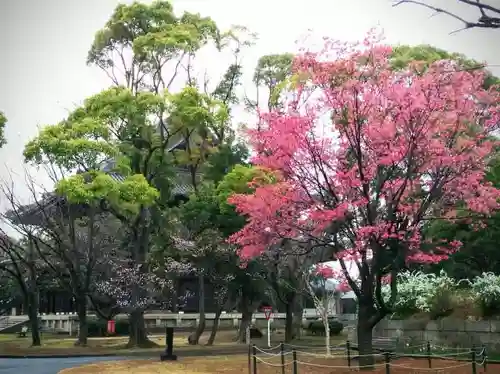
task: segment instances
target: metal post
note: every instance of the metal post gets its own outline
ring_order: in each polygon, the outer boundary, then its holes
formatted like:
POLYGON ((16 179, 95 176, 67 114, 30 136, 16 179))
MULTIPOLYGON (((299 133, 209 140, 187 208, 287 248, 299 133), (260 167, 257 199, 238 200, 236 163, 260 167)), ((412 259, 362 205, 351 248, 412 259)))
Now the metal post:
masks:
POLYGON ((293 362, 293 374, 298 374, 298 369, 297 354, 295 349, 294 348, 292 352, 293 362))
POLYGON ((270 327, 271 325, 270 316, 267 321, 267 340, 268 348, 271 348, 271 334, 270 327))
POLYGON ((385 355, 385 368, 386 374, 390 374, 390 353, 387 352, 383 355, 385 355))
POLYGON ((428 367, 431 368, 432 368, 431 350, 431 346, 429 341, 428 340, 426 348, 427 352, 428 367))
POLYGON ((281 361, 281 365, 282 371, 281 369, 282 374, 285 374, 285 359, 284 344, 282 341, 280 344, 281 361))
POLYGON ((248 344, 248 351, 247 349, 248 357, 248 374, 252 374, 251 369, 251 360, 252 352, 252 348, 250 344, 248 344))
POLYGON ((483 367, 485 373, 487 370, 487 355, 486 346, 483 345, 483 367))
POLYGON ((347 359, 348 363, 348 367, 351 367, 351 357, 350 346, 350 342, 348 339, 346 342, 347 359))
POLYGON ((476 359, 476 353, 475 348, 473 345, 471 354, 472 370, 472 374, 477 374, 476 359))
POLYGON ((257 374, 257 361, 256 356, 257 358, 257 352, 255 344, 254 343, 252 347, 253 355, 253 374, 257 374))

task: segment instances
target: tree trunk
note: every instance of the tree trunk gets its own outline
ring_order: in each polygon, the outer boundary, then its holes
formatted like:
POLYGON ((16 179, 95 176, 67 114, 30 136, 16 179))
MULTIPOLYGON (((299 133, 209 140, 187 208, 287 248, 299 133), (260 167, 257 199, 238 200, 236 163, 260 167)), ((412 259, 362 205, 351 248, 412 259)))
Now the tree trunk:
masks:
POLYGON ((87 346, 88 340, 88 331, 87 308, 87 297, 75 299, 77 309, 77 313, 79 322, 79 331, 77 339, 74 346, 87 346))
POLYGON ((294 297, 293 308, 293 339, 300 339, 302 331, 303 308, 303 302, 302 295, 298 294, 294 297))
POLYGON ((325 316, 323 316, 323 321, 325 333, 325 342, 326 354, 327 356, 331 356, 331 352, 330 335, 329 322, 328 317, 328 313, 327 311, 325 316))
POLYGON ((206 326, 205 305, 205 279, 203 273, 198 274, 199 287, 199 291, 198 295, 199 299, 199 321, 195 332, 190 335, 187 342, 191 345, 198 345, 200 338, 204 331, 206 326))
POLYGON ((285 320, 285 342, 290 343, 293 339, 294 328, 293 323, 293 299, 289 299, 287 304, 285 306, 286 310, 285 311, 286 315, 285 320))
POLYGON ((371 305, 363 305, 363 302, 359 301, 359 305, 357 327, 357 336, 359 352, 359 366, 361 370, 372 370, 374 362, 373 351, 373 327, 370 322, 370 319, 375 311, 371 305))
POLYGON ((220 317, 222 313, 223 309, 223 307, 219 307, 216 312, 211 331, 211 333, 208 340, 207 345, 212 346, 215 340, 215 339, 219 326, 220 321, 220 317))
POLYGON ((28 303, 28 314, 31 331, 32 346, 41 346, 40 328, 38 316, 38 294, 35 292, 30 292, 27 299, 28 303))
POLYGON ((248 344, 246 337, 246 333, 247 327, 249 327, 251 324, 253 312, 250 309, 249 305, 244 305, 241 307, 245 308, 242 311, 242 317, 238 332, 238 342, 248 344))
POLYGON ((148 339, 147 333, 145 327, 144 312, 143 310, 136 310, 131 312, 129 316, 129 329, 130 327, 129 336, 129 340, 126 346, 130 348, 134 347, 145 348, 150 348, 156 346, 156 344, 148 339))
MULTIPOLYGON (((144 317, 144 309, 141 308, 142 302, 141 298, 144 296, 139 284, 132 284, 131 298, 133 310, 129 315, 129 340, 126 347, 150 348, 158 345, 148 339, 144 317)), ((142 207, 140 213, 140 220, 132 234, 131 247, 133 263, 136 265, 145 264, 147 260, 147 255, 149 248, 149 244, 150 234, 148 222, 149 212, 146 208, 142 207)), ((139 270, 140 274, 145 274, 147 267, 141 266, 139 270)))

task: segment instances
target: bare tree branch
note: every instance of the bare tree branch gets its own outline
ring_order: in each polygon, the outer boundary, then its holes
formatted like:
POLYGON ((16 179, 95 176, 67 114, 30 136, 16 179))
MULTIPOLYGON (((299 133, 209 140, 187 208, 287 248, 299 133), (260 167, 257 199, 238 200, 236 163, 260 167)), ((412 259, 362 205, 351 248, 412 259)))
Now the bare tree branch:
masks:
POLYGON ((398 6, 402 4, 413 4, 424 7, 433 11, 437 14, 444 14, 457 20, 463 23, 463 27, 450 33, 454 33, 468 29, 477 28, 500 29, 500 7, 484 4, 479 0, 457 0, 457 2, 468 5, 472 10, 477 9, 479 16, 477 20, 473 21, 466 19, 451 11, 435 6, 428 4, 424 1, 412 0, 398 0, 394 2, 393 6, 398 6))

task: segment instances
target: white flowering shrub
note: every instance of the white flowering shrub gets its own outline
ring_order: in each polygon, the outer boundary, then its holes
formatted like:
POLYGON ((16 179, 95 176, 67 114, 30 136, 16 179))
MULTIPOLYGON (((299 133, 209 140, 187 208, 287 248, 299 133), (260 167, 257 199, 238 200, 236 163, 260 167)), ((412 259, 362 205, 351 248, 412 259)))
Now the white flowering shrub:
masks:
MULTIPOLYGON (((398 317, 405 317, 420 312, 426 312, 437 315, 447 312, 453 291, 456 287, 456 283, 452 278, 447 276, 443 271, 439 275, 433 274, 427 274, 420 272, 409 272, 398 273, 398 292, 396 301, 393 307, 394 315, 398 317)), ((384 298, 387 302, 390 300, 390 285, 385 285, 382 290, 384 298)))
MULTIPOLYGON (((457 282, 442 270, 438 275, 419 272, 404 272, 399 274, 397 283, 398 293, 393 309, 394 317, 403 318, 421 312, 428 313, 432 319, 444 316, 457 309, 467 317, 488 317, 500 314, 500 276, 492 273, 484 273, 480 276, 475 277, 472 281, 464 280, 457 282)), ((390 285, 384 285, 382 291, 385 300, 390 301, 390 285)))
POLYGON ((492 273, 484 273, 480 276, 477 276, 469 283, 473 294, 478 302, 484 317, 485 317, 500 313, 500 276, 492 273))

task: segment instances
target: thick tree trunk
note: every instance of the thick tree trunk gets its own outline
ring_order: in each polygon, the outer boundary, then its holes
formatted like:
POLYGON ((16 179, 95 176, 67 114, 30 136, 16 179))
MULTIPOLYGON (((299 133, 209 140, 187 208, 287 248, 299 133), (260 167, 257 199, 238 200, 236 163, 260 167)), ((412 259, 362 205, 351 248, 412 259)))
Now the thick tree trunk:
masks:
POLYGON ((293 339, 294 332, 293 317, 293 300, 292 298, 285 306, 285 311, 286 315, 285 320, 285 342, 290 343, 293 339))
POLYGON ((376 312, 372 305, 365 304, 360 301, 359 306, 357 326, 357 336, 359 352, 359 367, 363 370, 369 370, 373 369, 374 360, 373 353, 373 327, 370 320, 376 312))
POLYGON ((129 336, 129 340, 126 347, 132 348, 130 347, 149 348, 155 346, 156 344, 148 339, 147 333, 145 325, 144 314, 144 310, 137 310, 130 313, 129 318, 129 329, 130 327, 129 336))
POLYGON ((199 298, 199 321, 195 332, 190 335, 187 342, 191 345, 198 345, 200 338, 204 331, 206 326, 205 303, 205 280, 204 276, 201 272, 198 276, 199 290, 198 296, 199 298))
POLYGON ((246 340, 246 331, 247 329, 251 324, 253 313, 251 310, 249 305, 244 305, 243 308, 244 308, 241 313, 242 313, 242 317, 241 322, 239 326, 237 341, 241 343, 244 343, 249 344, 246 340))
POLYGON ((77 339, 74 346, 87 346, 88 340, 88 329, 87 306, 87 297, 75 299, 77 309, 77 313, 79 322, 79 331, 77 339))
MULTIPOLYGON (((139 284, 134 284, 132 287, 131 298, 133 310, 129 315, 129 339, 127 347, 149 348, 157 345, 148 339, 144 317, 144 310, 138 305, 142 305, 143 290, 141 290, 139 284)), ((150 234, 148 222, 149 212, 146 208, 142 207, 140 214, 141 218, 133 233, 131 243, 132 258, 135 265, 144 264, 147 262, 147 254, 149 250, 149 244, 150 234)), ((142 265, 138 271, 142 274, 148 270, 142 265)))
POLYGON ((303 306, 303 302, 302 295, 298 294, 297 294, 294 300, 293 307, 293 339, 300 339, 302 331, 303 306))
POLYGON ((28 314, 31 331, 32 346, 41 346, 40 328, 38 316, 38 294, 35 292, 30 292, 27 299, 28 301, 28 314))
POLYGON ((215 339, 219 326, 220 321, 220 317, 222 313, 223 309, 223 307, 219 307, 216 312, 215 315, 215 319, 214 319, 211 331, 211 333, 208 340, 207 345, 212 346, 215 340, 215 339))

